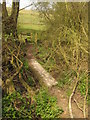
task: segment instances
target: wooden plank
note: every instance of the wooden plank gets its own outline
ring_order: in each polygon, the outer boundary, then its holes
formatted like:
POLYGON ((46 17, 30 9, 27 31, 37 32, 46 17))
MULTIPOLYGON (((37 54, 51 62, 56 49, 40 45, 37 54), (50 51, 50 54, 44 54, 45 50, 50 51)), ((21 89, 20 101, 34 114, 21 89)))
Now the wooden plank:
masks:
POLYGON ((29 65, 31 69, 31 70, 36 78, 39 80, 42 80, 43 84, 44 82, 46 86, 51 87, 57 84, 57 82, 45 69, 33 58, 34 59, 29 59, 29 65))

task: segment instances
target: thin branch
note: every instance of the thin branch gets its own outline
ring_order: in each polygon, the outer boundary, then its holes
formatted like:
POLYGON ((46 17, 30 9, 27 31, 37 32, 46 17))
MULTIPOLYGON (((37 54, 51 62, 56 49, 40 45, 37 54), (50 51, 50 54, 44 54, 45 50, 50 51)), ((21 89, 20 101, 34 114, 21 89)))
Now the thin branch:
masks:
POLYGON ((72 107, 71 102, 72 104, 72 99, 74 95, 77 88, 78 84, 79 81, 77 80, 75 85, 73 89, 73 91, 69 98, 69 107, 70 117, 73 118, 72 107))
POLYGON ((75 98, 74 101, 79 109, 83 112, 82 108, 80 107, 78 102, 77 102, 75 98))
POLYGON ((33 5, 33 3, 29 5, 28 5, 23 8, 22 8, 18 11, 24 10, 24 9, 29 7, 33 5))
POLYGON ((86 94, 84 100, 84 109, 83 107, 84 118, 86 118, 86 103, 88 92, 88 88, 87 86, 86 94))
MULTIPOLYGON (((53 26, 53 23, 52 23, 50 18, 49 17, 46 10, 44 13, 44 11, 40 11, 43 13, 44 17, 46 17, 46 18, 53 26)), ((38 10, 40 9, 35 5, 35 6, 37 9, 38 10)))
POLYGON ((19 72, 19 79, 22 84, 25 88, 30 96, 32 97, 34 94, 34 93, 28 84, 22 79, 22 76, 19 72))

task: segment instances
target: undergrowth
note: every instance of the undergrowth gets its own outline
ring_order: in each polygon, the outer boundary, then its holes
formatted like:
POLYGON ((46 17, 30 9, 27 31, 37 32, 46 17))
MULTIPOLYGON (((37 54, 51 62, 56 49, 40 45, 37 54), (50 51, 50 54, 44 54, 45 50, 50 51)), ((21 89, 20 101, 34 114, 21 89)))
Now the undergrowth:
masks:
POLYGON ((83 73, 81 73, 80 78, 80 82, 78 88, 79 92, 80 90, 81 95, 85 95, 86 93, 86 82, 88 78, 87 73, 86 75, 83 71, 83 73))
POLYGON ((36 112, 37 116, 40 115, 42 119, 43 118, 57 118, 61 116, 59 115, 63 113, 63 110, 58 107, 57 104, 57 99, 54 97, 50 96, 46 90, 40 90, 39 94, 35 97, 35 98, 37 104, 36 108, 36 112))
POLYGON ((25 58, 22 59, 23 65, 23 66, 21 70, 21 74, 23 78, 27 80, 26 81, 31 87, 35 87, 35 83, 36 84, 34 79, 31 74, 28 62, 29 61, 25 58), (25 75, 24 76, 24 74, 25 74, 25 75), (28 79, 26 79, 26 78, 27 78, 28 79))
MULTIPOLYGON (((58 78, 58 85, 57 86, 61 88, 65 88, 67 86, 73 85, 71 84, 76 80, 74 79, 76 76, 76 72, 72 70, 72 71, 67 72, 65 71, 62 75, 62 77, 61 75, 59 80, 58 78)), ((86 77, 88 77, 86 73, 82 72, 81 72, 79 77, 80 81, 78 86, 78 90, 81 94, 83 97, 86 93, 86 82, 88 78, 86 77)), ((70 97, 71 91, 68 86, 67 95, 69 95, 70 97)))
POLYGON ((31 97, 27 95, 26 96, 22 96, 18 91, 16 94, 16 92, 10 95, 6 95, 3 97, 3 101, 2 105, 3 107, 2 111, 3 110, 2 114, 3 118, 23 118, 21 119, 29 118, 27 119, 33 118, 31 119, 38 118, 45 118, 43 119, 52 118, 59 118, 60 116, 61 113, 62 115, 63 110, 61 109, 57 106, 57 102, 56 98, 49 95, 47 90, 41 89, 39 93, 36 93, 38 94, 34 96, 34 101, 35 102, 31 103, 31 97))
POLYGON ((30 101, 30 97, 27 96, 26 98, 22 97, 19 92, 15 93, 17 92, 14 93, 10 95, 5 95, 2 100, 3 102, 2 101, 2 106, 3 110, 2 108, 2 114, 3 118, 28 118, 26 117, 31 118, 32 117, 31 112, 32 114, 31 106, 32 108, 30 101))
POLYGON ((70 85, 73 80, 73 76, 77 75, 76 74, 75 71, 73 71, 65 72, 67 71, 63 72, 61 76, 59 77, 58 82, 58 87, 62 87, 61 88, 65 86, 66 85, 70 85))

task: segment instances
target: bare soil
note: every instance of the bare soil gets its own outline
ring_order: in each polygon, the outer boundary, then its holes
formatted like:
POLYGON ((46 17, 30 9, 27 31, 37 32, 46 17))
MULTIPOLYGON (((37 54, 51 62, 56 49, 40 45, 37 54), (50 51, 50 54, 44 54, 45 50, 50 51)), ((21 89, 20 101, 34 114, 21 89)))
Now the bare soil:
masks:
MULTIPOLYGON (((58 106, 64 110, 63 114, 60 116, 63 118, 70 118, 69 109, 68 102, 69 104, 69 99, 66 94, 66 91, 56 87, 57 86, 53 87, 50 89, 49 90, 50 94, 56 97, 57 98, 57 102, 58 106)), ((72 101, 72 109, 74 118, 83 118, 83 112, 79 109, 74 101, 72 101)), ((76 95, 77 96, 76 101, 78 97, 78 96, 76 95)))

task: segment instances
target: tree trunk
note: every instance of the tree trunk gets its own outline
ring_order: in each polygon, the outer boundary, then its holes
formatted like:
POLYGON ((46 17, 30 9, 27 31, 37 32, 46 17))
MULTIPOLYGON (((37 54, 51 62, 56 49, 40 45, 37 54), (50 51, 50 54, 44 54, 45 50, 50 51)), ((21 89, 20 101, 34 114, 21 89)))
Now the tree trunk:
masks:
POLYGON ((17 25, 17 21, 19 13, 19 2, 13 2, 12 6, 12 10, 11 15, 14 19, 17 25))
POLYGON ((3 16, 3 20, 2 18, 3 25, 3 29, 2 27, 3 34, 11 34, 11 32, 14 37, 18 36, 17 35, 17 21, 19 13, 19 2, 12 2, 12 11, 10 16, 8 16, 8 13, 6 7, 6 3, 4 2, 2 6, 4 7, 2 7, 3 13, 2 12, 3 16))
POLYGON ((8 17, 8 13, 6 7, 6 2, 3 2, 2 7, 3 11, 2 9, 2 15, 3 19, 4 19, 8 17))

